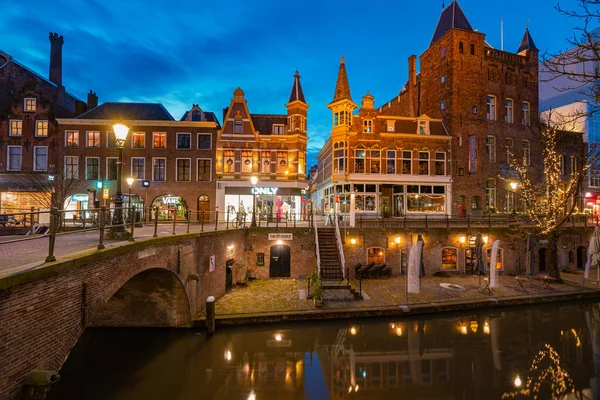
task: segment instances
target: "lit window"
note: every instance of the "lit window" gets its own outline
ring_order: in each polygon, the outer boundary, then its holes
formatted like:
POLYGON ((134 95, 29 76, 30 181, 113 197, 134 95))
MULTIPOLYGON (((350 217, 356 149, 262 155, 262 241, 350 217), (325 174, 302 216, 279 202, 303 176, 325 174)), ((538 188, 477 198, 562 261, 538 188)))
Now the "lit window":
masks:
POLYGON ((65 147, 79 147, 79 131, 66 131, 65 134, 66 138, 65 139, 65 147))
POLYGON ((368 258, 367 262, 370 264, 375 262, 376 265, 383 264, 384 260, 384 249, 378 247, 368 248, 368 258))
POLYGON ((241 153, 241 172, 244 173, 252 173, 253 171, 253 159, 252 161, 253 154, 252 150, 242 150, 241 153))
MULTIPOLYGON (((496 259, 496 269, 498 270, 502 270, 503 268, 503 249, 499 247, 496 259)), ((491 266, 491 248, 486 249, 487 263, 488 271, 491 266)))
POLYGON ((286 172, 288 168, 288 152, 286 151, 278 151, 277 154, 277 172, 278 174, 282 174, 286 172))
POLYGON ((496 97, 494 96, 489 96, 487 97, 486 108, 486 116, 488 120, 496 120, 496 97))
POLYGON ((197 159, 197 180, 200 181, 211 181, 211 160, 209 159, 197 159))
POLYGON ((145 132, 133 132, 132 139, 132 148, 135 148, 139 149, 141 148, 145 148, 145 132))
POLYGON ((46 120, 39 120, 37 121, 36 122, 36 131, 35 136, 40 137, 47 137, 48 135, 48 121, 46 120))
POLYGON ((422 135, 429 134, 429 126, 428 121, 418 121, 418 131, 417 133, 422 135))
POLYGON ((10 120, 10 130, 9 135, 12 136, 22 136, 23 130, 23 124, 22 120, 10 120))
POLYGON ((363 132, 366 133, 372 133, 372 122, 374 122, 370 119, 365 119, 363 122, 363 132))
POLYGON ((444 270, 453 269, 453 270, 457 269, 457 254, 458 250, 455 248, 448 248, 448 247, 442 249, 442 270, 444 270))
POLYGON ((153 148, 162 149, 166 149, 167 145, 167 134, 164 132, 154 132, 153 135, 153 148))
POLYGON ((100 132, 98 131, 88 131, 87 134, 87 146, 85 147, 100 147, 100 132))
POLYGON ((36 98, 25 98, 24 101, 24 111, 28 112, 32 112, 36 111, 37 106, 37 102, 36 98))
POLYGON ((223 172, 226 173, 234 173, 235 171, 235 150, 224 150, 223 172))
POLYGON ((175 179, 179 182, 186 182, 191 180, 191 159, 186 158, 184 159, 178 159, 176 160, 177 166, 177 179, 175 179))
POLYGON ((387 131, 390 132, 394 132, 395 130, 395 123, 393 120, 392 122, 388 122, 387 125, 387 131))
POLYGON ((261 151, 261 173, 266 174, 270 174, 271 172, 271 152, 269 151, 261 151))

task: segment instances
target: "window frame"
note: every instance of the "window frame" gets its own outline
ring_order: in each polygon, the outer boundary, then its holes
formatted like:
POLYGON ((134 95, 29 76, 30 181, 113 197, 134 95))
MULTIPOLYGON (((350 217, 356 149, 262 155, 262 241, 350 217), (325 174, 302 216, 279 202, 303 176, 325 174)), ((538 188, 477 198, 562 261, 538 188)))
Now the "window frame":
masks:
POLYGON ((72 180, 78 180, 79 178, 79 156, 70 156, 66 155, 68 156, 64 156, 64 173, 65 179, 72 180), (77 161, 72 165, 76 167, 76 174, 73 174, 73 170, 72 170, 70 175, 68 174, 69 172, 67 166, 67 160, 69 159, 77 161))
POLYGON ((19 145, 7 145, 7 158, 6 171, 21 171, 23 167, 23 146, 19 145), (12 168, 11 167, 11 154, 10 149, 12 148, 17 148, 20 150, 19 157, 19 165, 18 169, 12 168))
POLYGON ((486 147, 487 161, 490 162, 495 163, 497 158, 496 155, 496 151, 497 145, 496 136, 492 135, 487 135, 486 138, 486 147))
POLYGON ((530 126, 531 122, 531 103, 528 101, 522 101, 522 125, 529 126, 530 126))
POLYGON ((25 112, 36 112, 37 110, 37 98, 31 97, 26 97, 25 99, 24 97, 23 110, 25 112), (28 109, 27 101, 32 99, 33 103, 33 107, 32 109, 28 109))
POLYGON ((412 150, 402 150, 401 153, 401 159, 400 157, 401 163, 401 174, 404 175, 413 175, 413 170, 412 165, 413 167, 413 162, 414 154, 412 150), (405 173, 404 170, 404 165, 405 161, 408 161, 408 165, 410 165, 410 169, 409 173, 405 173), (405 156, 405 152, 410 154, 410 158, 406 158, 405 156))
POLYGON ((489 212, 491 206, 492 207, 497 210, 497 188, 496 179, 492 178, 488 178, 486 181, 485 192, 486 196, 485 198, 486 208, 489 212), (488 186, 489 183, 492 183, 492 186, 488 186))
POLYGON ((96 180, 94 181, 100 180, 101 173, 100 166, 100 157, 92 156, 86 156, 85 159, 85 180, 96 180), (88 160, 92 160, 93 159, 97 160, 97 166, 96 164, 97 169, 97 173, 95 177, 90 178, 89 174, 88 173, 88 160))
POLYGON ((212 150, 212 133, 198 132, 197 135, 197 150, 212 150), (201 142, 200 139, 201 136, 208 136, 209 138, 208 145, 210 146, 207 148, 201 148, 200 145, 201 142))
POLYGON ((144 131, 134 131, 136 132, 132 132, 131 141, 131 149, 145 149, 146 147, 146 132, 144 131), (141 134, 143 145, 141 146, 135 146, 136 140, 136 135, 138 136, 141 134))
POLYGON ((10 119, 9 122, 9 136, 14 137, 22 137, 23 135, 23 120, 21 119, 10 119), (18 134, 13 133, 13 122, 18 123, 20 123, 20 127, 16 128, 19 132, 18 134))
POLYGON ((176 163, 176 167, 175 181, 178 182, 192 182, 192 181, 191 158, 181 157, 175 159, 176 163), (179 160, 187 160, 189 163, 188 168, 189 170, 188 175, 189 173, 189 177, 187 180, 183 179, 179 179, 179 160))
POLYGON ((130 170, 130 176, 132 177, 136 180, 144 180, 145 178, 146 166, 145 161, 145 157, 130 157, 130 165, 131 163, 130 170), (134 169, 134 164, 133 159, 139 160, 140 159, 144 160, 143 163, 143 167, 142 171, 143 173, 141 178, 136 174, 133 173, 134 169))
POLYGON ((100 148, 101 142, 101 135, 100 131, 90 130, 92 131, 86 131, 86 148, 100 148), (91 146, 89 145, 90 141, 90 133, 97 133, 98 135, 98 142, 97 146, 91 146))
POLYGON ((79 130, 65 130, 65 148, 79 148, 80 140, 79 130), (69 146, 68 144, 69 140, 69 133, 77 133, 75 134, 77 135, 73 135, 73 139, 76 136, 76 144, 74 145, 69 146))
POLYGON ((431 152, 429 151, 418 151, 418 175, 423 176, 429 176, 430 174, 430 170, 431 152), (426 165, 427 169, 426 173, 421 173, 421 165, 426 165), (427 154, 427 158, 421 158, 422 154, 427 154), (426 161, 426 164, 422 164, 425 163, 426 161))
POLYGON ((243 121, 241 120, 234 120, 234 126, 233 133, 236 134, 243 134, 243 121))
POLYGON ((367 257, 367 263, 373 262, 375 261, 369 261, 369 251, 372 249, 377 249, 381 250, 382 253, 380 257, 381 257, 381 263, 377 264, 376 262, 376 265, 380 265, 385 263, 385 259, 386 253, 385 248, 377 246, 371 246, 366 249, 367 257))
POLYGON ((106 157, 105 163, 106 165, 106 171, 105 176, 107 181, 116 181, 118 177, 119 159, 118 157, 106 157), (110 172, 110 160, 114 160, 113 159, 115 160, 115 175, 114 179, 111 179, 110 172))
POLYGON ((531 145, 529 140, 523 138, 522 143, 522 157, 524 161, 524 163, 526 167, 531 165, 531 145))
POLYGON ((363 121, 363 133, 373 133, 373 119, 369 118, 365 118, 363 121))
POLYGON ((513 161, 514 153, 514 138, 510 137, 506 137, 505 140, 506 160, 506 162, 508 166, 512 165, 513 161))
MULTIPOLYGON (((444 271, 448 270, 451 271, 457 271, 458 269, 458 249, 457 247, 449 246, 444 246, 446 247, 442 247, 441 258, 441 270, 444 271), (444 268, 444 252, 447 250, 452 250, 455 252, 454 257, 454 267, 452 268, 444 268)), ((452 265, 452 263, 450 262, 446 262, 446 264, 452 265)))
POLYGON ((192 134, 188 132, 177 132, 176 135, 176 149, 179 150, 192 150, 192 134), (189 148, 181 147, 180 146, 179 140, 180 136, 185 136, 186 134, 189 138, 189 148))
MULTIPOLYGON (((49 133, 49 121, 47 120, 36 120, 35 123, 35 137, 48 137, 49 133), (40 123, 45 123, 45 135, 43 135, 39 134, 40 127, 39 126, 40 123)), ((43 130, 44 130, 43 126, 42 129, 43 130)))
POLYGON ((439 176, 446 176, 447 174, 446 167, 447 161, 447 154, 446 152, 436 151, 434 154, 434 175, 439 176), (443 166, 443 173, 438 175, 437 170, 437 166, 441 163, 443 166), (443 155, 443 159, 438 159, 438 154, 439 154, 443 155))
POLYGON ((152 181, 155 182, 166 182, 167 180, 167 157, 153 157, 152 160, 152 181), (155 172, 155 160, 163 160, 164 162, 164 179, 162 180, 157 179, 155 172))
POLYGON ((514 122, 514 100, 511 98, 505 98, 505 122, 511 124, 515 123, 514 122))
POLYGON ((116 139, 116 135, 114 131, 106 131, 106 148, 109 149, 118 149, 119 147, 119 145, 116 139), (114 145, 111 145, 111 135, 114 139, 114 145))
POLYGON ((486 119, 489 121, 496 121, 497 117, 497 100, 496 96, 492 95, 487 95, 486 100, 486 119))
POLYGON ((155 149, 167 149, 168 141, 167 132, 161 131, 157 132, 152 132, 152 148, 155 149), (162 138, 164 135, 164 146, 158 147, 155 146, 156 142, 156 136, 158 136, 159 134, 162 138))
MULTIPOLYGON (((488 271, 492 270, 491 269, 491 255, 492 247, 489 247, 485 249, 485 265, 488 271)), ((498 253, 500 261, 500 268, 496 267, 496 271, 503 271, 504 269, 504 249, 501 247, 498 248, 498 253)), ((497 257, 497 261, 498 263, 498 259, 497 257)))
POLYGON ((197 158, 196 161, 196 182, 212 182, 212 159, 210 158, 197 158), (203 180, 205 179, 200 180, 199 167, 199 162, 202 161, 208 161, 209 170, 208 172, 209 176, 209 180, 203 180))
POLYGON ((285 128, 284 124, 273 124, 272 127, 272 132, 270 132, 274 135, 284 135, 285 133, 285 128), (279 131, 281 132, 276 132, 279 131))
POLYGON ((48 169, 48 146, 34 146, 33 149, 33 171, 47 171, 48 169), (46 155, 45 153, 46 160, 46 164, 44 169, 40 169, 36 167, 37 165, 37 150, 39 149, 42 148, 46 150, 46 155))

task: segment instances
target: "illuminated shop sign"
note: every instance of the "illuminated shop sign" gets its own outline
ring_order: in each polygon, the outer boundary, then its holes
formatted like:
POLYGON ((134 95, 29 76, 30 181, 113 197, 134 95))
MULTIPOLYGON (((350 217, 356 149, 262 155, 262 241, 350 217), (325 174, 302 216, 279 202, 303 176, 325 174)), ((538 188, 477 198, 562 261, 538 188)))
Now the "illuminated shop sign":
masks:
POLYGON ((72 195, 72 201, 86 202, 89 200, 89 196, 86 194, 74 194, 76 195, 72 195))
POLYGON ((179 197, 177 196, 163 196, 162 198, 162 202, 165 204, 180 204, 179 197))
POLYGON ((258 188, 252 188, 251 191, 252 194, 261 195, 274 195, 277 193, 278 189, 279 188, 260 187, 256 187, 258 188))

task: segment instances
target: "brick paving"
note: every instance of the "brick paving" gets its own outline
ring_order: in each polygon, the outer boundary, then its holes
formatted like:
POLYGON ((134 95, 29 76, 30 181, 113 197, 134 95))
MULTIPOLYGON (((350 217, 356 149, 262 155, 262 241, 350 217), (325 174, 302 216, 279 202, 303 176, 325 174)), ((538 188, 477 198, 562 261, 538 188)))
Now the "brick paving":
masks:
MULTIPOLYGON (((436 304, 484 301, 497 298, 530 297, 597 290, 600 289, 596 282, 589 282, 583 287, 581 275, 561 273, 564 283, 550 285, 550 289, 544 288, 540 279, 534 279, 524 284, 525 290, 519 289, 515 277, 509 276, 499 276, 499 287, 489 293, 482 278, 480 287, 478 276, 429 277, 422 279, 420 294, 408 294, 408 305, 436 304), (439 283, 447 283, 461 286, 464 290, 454 290, 443 288, 439 283)), ((255 314, 285 312, 308 312, 315 309, 312 300, 304 299, 300 291, 306 290, 307 280, 291 279, 251 280, 247 286, 237 287, 216 301, 216 317, 230 317, 255 314)), ((396 307, 407 303, 404 277, 394 277, 386 279, 370 279, 362 281, 362 290, 367 294, 368 299, 357 301, 325 301, 324 309, 363 309, 387 307, 396 307)), ((358 291, 357 282, 352 281, 352 286, 358 291)))

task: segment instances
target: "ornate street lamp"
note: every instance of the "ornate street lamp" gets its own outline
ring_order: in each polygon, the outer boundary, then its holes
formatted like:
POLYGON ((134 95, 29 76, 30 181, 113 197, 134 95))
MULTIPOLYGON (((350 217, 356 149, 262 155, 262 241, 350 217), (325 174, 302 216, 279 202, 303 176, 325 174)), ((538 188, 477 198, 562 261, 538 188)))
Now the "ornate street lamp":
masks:
POLYGON ((123 219, 123 214, 122 181, 123 149, 128 133, 129 129, 130 128, 125 125, 118 123, 113 126, 115 137, 119 150, 119 157, 117 165, 117 184, 114 204, 115 202, 115 210, 113 216, 113 225, 111 229, 112 232, 124 232, 123 219))
POLYGON ((252 190, 253 196, 253 201, 252 218, 251 227, 257 227, 256 218, 256 185, 258 181, 258 179, 255 175, 251 177, 251 182, 253 186, 253 192, 252 190))
MULTIPOLYGON (((134 182, 134 178, 132 177, 128 177, 126 180, 129 189, 128 194, 128 213, 131 213, 131 194, 132 186, 134 182)), ((133 216, 132 217, 133 219, 133 216)))

